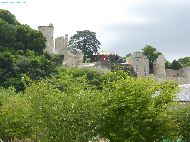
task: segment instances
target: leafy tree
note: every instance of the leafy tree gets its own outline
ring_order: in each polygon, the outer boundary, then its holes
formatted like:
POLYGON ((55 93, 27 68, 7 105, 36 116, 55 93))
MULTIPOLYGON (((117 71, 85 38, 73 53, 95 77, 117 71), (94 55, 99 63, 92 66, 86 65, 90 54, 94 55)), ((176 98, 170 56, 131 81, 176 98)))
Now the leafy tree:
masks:
POLYGON ((0 19, 1 19, 12 25, 16 25, 18 23, 16 19, 15 15, 14 15, 7 10, 0 9, 0 19))
POLYGON ((182 58, 178 59, 178 61, 183 67, 188 66, 190 66, 190 57, 184 57, 186 58, 182 58))
POLYGON ((9 47, 13 48, 14 46, 14 44, 16 40, 15 35, 16 37, 16 28, 12 25, 8 24, 7 22, 2 20, 1 18, 0 21, 0 46, 3 46, 5 48, 9 47))
POLYGON ((58 62, 58 58, 47 56, 49 55, 43 55, 43 50, 45 47, 45 41, 46 41, 41 32, 38 31, 31 28, 27 25, 23 25, 17 22, 17 21, 14 15, 13 15, 8 11, 4 10, 0 10, 0 60, 1 58, 0 65, 0 86, 7 87, 13 86, 18 90, 16 91, 20 91, 24 89, 24 84, 22 80, 22 75, 24 74, 31 78, 33 80, 37 80, 50 75, 50 74, 55 72, 57 64, 59 64, 60 64, 60 60, 59 63, 58 62))
POLYGON ((146 45, 142 50, 144 54, 145 55, 146 55, 149 60, 150 73, 153 73, 153 62, 157 59, 159 55, 160 55, 162 54, 155 49, 157 48, 155 48, 150 45, 146 45))
POLYGON ((0 51, 0 60, 1 58, 0 65, 0 77, 1 83, 0 81, 0 86, 6 87, 14 86, 17 90, 18 91, 22 91, 24 88, 24 83, 22 80, 23 74, 27 75, 29 77, 33 80, 38 80, 45 77, 49 76, 51 74, 56 72, 56 67, 57 65, 52 61, 47 58, 43 55, 39 55, 33 51, 27 50, 25 52, 21 50, 17 50, 19 51, 12 51, 14 52, 6 51, 0 51))
POLYGON ((88 90, 84 89, 83 84, 80 84, 79 77, 77 81, 73 82, 71 75, 64 78, 65 80, 61 80, 64 76, 61 77, 52 79, 49 83, 45 80, 37 83, 33 83, 25 90, 24 94, 18 94, 14 97, 9 99, 4 102, 1 108, 0 121, 0 127, 4 129, 2 129, 1 136, 4 140, 8 138, 16 137, 20 139, 26 139, 38 141, 56 142, 59 141, 82 142, 90 140, 94 135, 97 135, 95 129, 99 126, 99 122, 101 111, 101 96, 98 91, 88 89, 88 90), (66 82, 70 84, 74 83, 76 85, 71 92, 67 89, 60 89, 66 86, 66 82), (57 82, 57 85, 53 84, 57 82), (60 84, 64 82, 64 84, 60 84))
POLYGON ((171 63, 171 68, 175 70, 177 70, 181 68, 182 68, 182 66, 179 61, 175 60, 171 63))
POLYGON ((130 141, 135 142, 157 141, 161 141, 163 136, 170 137, 172 131, 171 124, 168 113, 168 105, 170 105, 176 92, 176 88, 177 84, 169 83, 159 83, 153 80, 146 78, 147 79, 139 78, 133 78, 125 75, 121 72, 114 72, 106 75, 105 85, 102 92, 104 95, 104 104, 105 108, 103 111, 104 116, 102 118, 101 131, 102 137, 107 138, 111 141, 118 142, 130 141))
POLYGON ((94 32, 88 31, 90 30, 87 30, 83 31, 77 31, 77 33, 73 35, 70 39, 69 44, 71 46, 72 50, 82 50, 82 51, 84 54, 84 61, 85 63, 88 59, 92 60, 93 54, 94 53, 96 53, 100 47, 100 43, 97 39, 96 37, 96 33, 94 32))
POLYGON ((173 60, 171 64, 169 61, 166 61, 165 64, 165 68, 168 69, 172 69, 177 70, 181 68, 182 68, 182 66, 180 62, 176 60, 173 60))
POLYGON ((41 32, 38 31, 30 28, 28 25, 22 25, 20 24, 16 26, 16 40, 17 38, 16 49, 19 50, 32 50, 36 52, 41 54, 43 53, 43 49, 46 47, 45 42, 46 41, 41 32))
POLYGON ((171 69, 172 67, 171 68, 171 63, 168 61, 166 61, 165 64, 165 68, 167 69, 171 69))

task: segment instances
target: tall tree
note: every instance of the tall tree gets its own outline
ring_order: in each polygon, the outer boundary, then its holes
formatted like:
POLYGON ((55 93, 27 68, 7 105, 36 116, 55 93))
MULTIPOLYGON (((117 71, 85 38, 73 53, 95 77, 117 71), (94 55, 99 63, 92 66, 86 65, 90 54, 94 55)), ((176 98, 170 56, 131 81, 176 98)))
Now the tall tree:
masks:
POLYGON ((45 43, 46 39, 44 38, 42 33, 38 31, 31 28, 29 27, 31 26, 19 24, 16 27, 16 38, 17 42, 16 45, 16 49, 21 50, 28 50, 26 49, 32 50, 38 53, 43 53, 43 49, 46 47, 45 43))
POLYGON ((77 49, 82 50, 82 51, 84 55, 84 60, 82 61, 86 62, 88 60, 92 60, 93 53, 96 53, 100 47, 101 44, 100 43, 96 37, 96 33, 94 32, 92 32, 88 30, 83 30, 85 31, 77 31, 77 33, 73 35, 70 39, 69 44, 71 47, 71 49, 77 50, 79 50, 77 49))
POLYGON ((24 89, 24 85, 22 79, 22 74, 24 74, 31 78, 33 80, 37 80, 44 77, 49 75, 55 71, 55 68, 56 64, 54 64, 54 60, 49 57, 47 56, 49 55, 43 55, 43 50, 45 47, 45 41, 46 41, 41 32, 38 31, 31 28, 27 25, 23 25, 17 22, 15 16, 8 11, 0 9, 0 87, 8 87, 12 86, 16 88, 18 92, 19 91, 24 89))
POLYGON ((9 47, 15 46, 14 45, 14 44, 16 40, 15 36, 16 34, 16 29, 13 25, 9 24, 5 21, 0 18, 0 46, 9 47))
POLYGON ((4 20, 5 21, 10 24, 15 25, 18 23, 16 19, 15 15, 14 15, 7 10, 1 9, 0 10, 0 19, 4 20))
POLYGON ((171 63, 171 68, 175 70, 177 70, 181 68, 182 66, 179 61, 175 60, 171 63))
POLYGON ((165 69, 171 69, 172 67, 171 68, 171 63, 169 61, 165 61, 165 69))
POLYGON ((142 50, 145 55, 146 55, 149 60, 150 73, 153 73, 153 63, 158 57, 158 56, 162 54, 163 53, 158 52, 156 48, 155 48, 150 45, 146 45, 142 50))

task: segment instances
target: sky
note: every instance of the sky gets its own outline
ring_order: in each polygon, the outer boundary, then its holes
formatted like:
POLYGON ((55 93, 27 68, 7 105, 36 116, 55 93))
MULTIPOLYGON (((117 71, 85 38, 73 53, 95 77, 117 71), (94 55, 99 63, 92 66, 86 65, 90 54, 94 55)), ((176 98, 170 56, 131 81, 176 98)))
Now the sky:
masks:
POLYGON ((150 45, 154 47, 163 54, 167 60, 171 61, 178 58, 190 56, 190 0, 0 0, 0 8, 9 10, 10 12, 14 14, 19 22, 30 25, 33 29, 38 29, 38 26, 42 26, 49 25, 49 23, 53 23, 54 27, 54 37, 63 36, 67 34, 70 36, 74 35, 76 31, 85 30, 96 32, 97 38, 101 43, 101 49, 110 52, 114 52, 122 56, 124 56, 135 51, 139 51, 147 45, 150 45))

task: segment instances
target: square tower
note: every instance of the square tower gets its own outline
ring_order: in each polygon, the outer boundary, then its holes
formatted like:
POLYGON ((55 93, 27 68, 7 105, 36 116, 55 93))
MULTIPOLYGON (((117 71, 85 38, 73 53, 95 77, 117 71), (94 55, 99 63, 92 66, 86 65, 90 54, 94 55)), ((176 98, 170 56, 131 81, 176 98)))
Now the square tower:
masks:
POLYGON ((44 52, 49 54, 53 54, 54 48, 54 39, 53 35, 54 33, 54 29, 53 24, 49 24, 49 26, 40 26, 39 25, 38 30, 42 32, 43 35, 46 39, 46 49, 45 47, 44 52))

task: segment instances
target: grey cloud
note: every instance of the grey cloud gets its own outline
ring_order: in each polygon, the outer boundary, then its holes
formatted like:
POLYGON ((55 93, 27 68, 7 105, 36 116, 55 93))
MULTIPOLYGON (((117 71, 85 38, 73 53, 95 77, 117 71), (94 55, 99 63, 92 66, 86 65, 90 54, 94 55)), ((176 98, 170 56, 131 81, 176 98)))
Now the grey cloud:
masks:
POLYGON ((129 10, 139 16, 147 18, 150 22, 142 24, 132 24, 126 23, 110 24, 105 27, 105 32, 110 32, 114 34, 117 38, 116 40, 112 41, 108 44, 105 45, 108 49, 116 51, 120 55, 124 56, 128 53, 142 49, 147 43, 155 47, 164 54, 166 58, 170 60, 186 56, 190 56, 190 11, 189 6, 190 8, 190 3, 186 0, 180 1, 180 0, 172 2, 172 1, 165 2, 162 0, 158 3, 154 1, 144 0, 144 2, 129 10))

